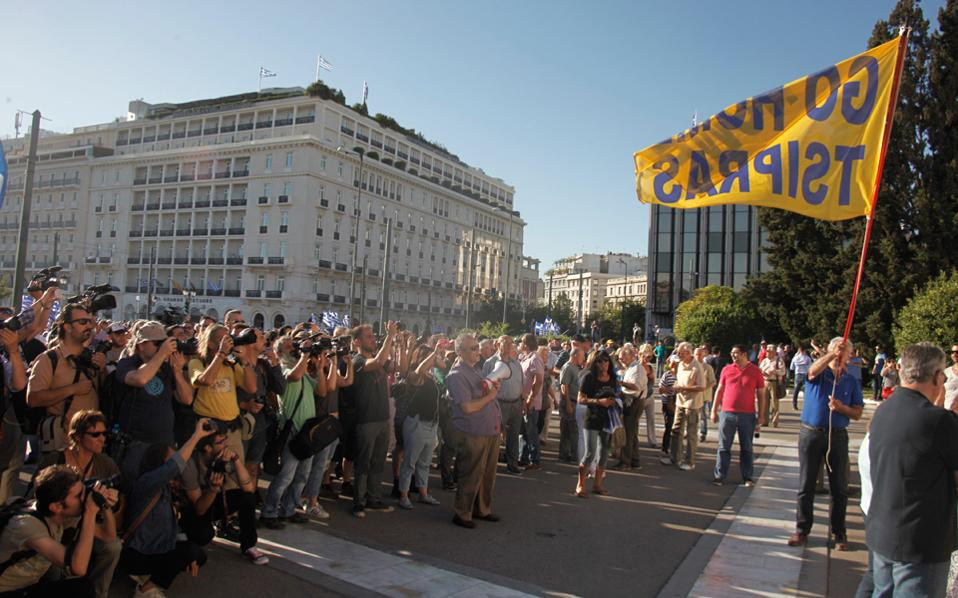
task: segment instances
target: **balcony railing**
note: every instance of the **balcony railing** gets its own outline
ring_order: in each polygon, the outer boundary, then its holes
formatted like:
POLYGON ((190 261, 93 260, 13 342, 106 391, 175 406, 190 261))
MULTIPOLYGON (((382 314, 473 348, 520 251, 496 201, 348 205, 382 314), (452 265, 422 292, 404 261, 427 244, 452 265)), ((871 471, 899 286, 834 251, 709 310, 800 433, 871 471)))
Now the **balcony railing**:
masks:
POLYGON ((212 202, 212 207, 227 207, 229 204, 229 200, 227 199, 214 199, 212 202))
POLYGON ((226 297, 240 297, 240 290, 238 289, 225 289, 222 294, 226 297))
POLYGON ((146 204, 146 210, 148 211, 159 210, 161 206, 162 205, 159 202, 155 203, 150 203, 146 204))
POLYGON ((233 177, 236 178, 241 177, 245 177, 249 175, 249 173, 248 169, 244 169, 240 170, 234 170, 232 174, 233 177))
POLYGON ((229 228, 227 234, 230 235, 242 235, 246 232, 244 227, 231 227, 233 228, 229 228))
POLYGON ((132 238, 137 238, 142 237, 144 231, 140 230, 130 230, 129 233, 129 237, 132 238))
POLYGON ((268 264, 273 265, 283 265, 285 262, 285 257, 282 257, 272 256, 268 258, 268 264))
POLYGON ((282 299, 283 292, 278 290, 268 290, 264 292, 267 299, 282 299))
POLYGON ((289 196, 287 195, 279 195, 278 198, 278 203, 288 203, 289 201, 289 196))
POLYGON ((286 118, 284 119, 279 119, 274 122, 274 126, 276 127, 287 126, 293 124, 293 119, 291 118, 286 118))
POLYGON ((258 298, 262 296, 262 291, 257 289, 249 289, 245 291, 245 296, 249 298, 258 298))
POLYGON ((247 200, 244 196, 240 198, 232 198, 230 201, 230 205, 235 207, 236 206, 246 206, 247 204, 247 200))
POLYGON ((168 265, 172 263, 173 263, 173 258, 171 257, 161 257, 157 258, 157 264, 168 265))
POLYGON ((243 258, 238 256, 230 256, 226 258, 226 265, 242 265, 243 261, 243 258))
POLYGON ((247 260, 247 264, 252 265, 259 265, 264 264, 265 258, 261 256, 250 256, 246 258, 247 260))
POLYGON ((178 265, 185 265, 189 263, 189 258, 187 257, 176 257, 172 259, 174 259, 174 263, 178 265))
POLYGON ((208 200, 199 200, 195 202, 195 208, 199 209, 200 208, 206 208, 210 207, 210 201, 208 200))
POLYGON ((192 229, 192 234, 195 236, 204 236, 208 234, 208 229, 204 227, 205 228, 196 228, 192 229))
POLYGON ((177 237, 178 236, 190 236, 191 230, 188 228, 184 229, 177 229, 175 233, 177 237))
POLYGON ((166 230, 160 230, 159 235, 159 236, 164 237, 171 237, 175 234, 173 229, 168 229, 166 230))
POLYGON ((197 265, 205 265, 207 261, 208 260, 204 257, 194 257, 190 258, 190 264, 197 265))
POLYGON ((295 124, 302 124, 311 123, 315 121, 315 115, 307 115, 303 116, 297 116, 295 120, 295 124))
POLYGON ((228 171, 222 171, 220 172, 216 172, 215 174, 215 178, 218 179, 223 179, 230 178, 230 172, 228 171))
POLYGON ((224 228, 214 228, 210 230, 210 235, 226 235, 228 229, 224 228))
POLYGON ((223 265, 225 260, 225 258, 221 257, 211 257, 207 260, 210 265, 223 265))
POLYGON ((135 178, 133 184, 136 185, 142 185, 146 184, 147 180, 146 178, 135 178))

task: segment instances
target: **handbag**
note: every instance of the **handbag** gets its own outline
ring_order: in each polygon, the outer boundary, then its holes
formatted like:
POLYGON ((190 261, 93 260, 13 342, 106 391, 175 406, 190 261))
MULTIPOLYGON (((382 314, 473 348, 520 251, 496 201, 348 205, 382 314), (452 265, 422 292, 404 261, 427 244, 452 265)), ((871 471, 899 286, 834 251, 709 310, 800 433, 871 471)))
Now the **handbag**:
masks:
POLYGON ((287 417, 286 421, 282 427, 276 426, 270 429, 272 431, 267 434, 267 443, 264 454, 262 467, 264 472, 270 475, 274 475, 278 474, 282 466, 282 456, 283 450, 289 440, 292 430, 292 417, 298 409, 303 399, 306 384, 304 380, 301 386, 300 394, 293 409, 287 417))
POLYGON ((342 425, 338 419, 329 415, 308 419, 292 439, 289 444, 290 453, 299 460, 304 460, 316 455, 340 437, 343 430, 342 425))

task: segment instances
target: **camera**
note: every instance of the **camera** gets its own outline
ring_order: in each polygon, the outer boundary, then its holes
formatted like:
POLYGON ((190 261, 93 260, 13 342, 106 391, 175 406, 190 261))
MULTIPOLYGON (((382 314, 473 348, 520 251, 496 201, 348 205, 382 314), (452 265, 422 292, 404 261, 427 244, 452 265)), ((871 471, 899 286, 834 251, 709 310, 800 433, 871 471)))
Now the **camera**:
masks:
POLYGON ((185 357, 190 357, 196 355, 198 352, 198 342, 195 337, 184 341, 177 340, 176 345, 176 351, 185 357))
POLYGON ((342 357, 347 355, 350 353, 353 339, 351 335, 341 335, 331 339, 332 346, 335 350, 338 357, 342 357))
POLYGON ((109 284, 89 286, 84 292, 80 294, 67 299, 65 303, 82 303, 89 312, 94 313, 99 311, 115 309, 117 305, 115 297, 109 293, 119 292, 119 288, 113 286, 109 284))
POLYGON ((52 287, 58 287, 66 281, 58 276, 59 271, 62 270, 62 266, 52 266, 47 268, 42 269, 32 278, 27 287, 27 291, 31 292, 38 291, 44 291, 52 287))
POLYGON ((95 368, 92 359, 96 353, 101 353, 105 354, 114 348, 113 342, 107 340, 103 340, 84 348, 75 358, 77 365, 84 369, 90 370, 95 368))
POLYGON ((232 461, 216 458, 208 465, 208 473, 211 474, 216 473, 225 474, 229 474, 233 473, 235 469, 234 464, 232 461))
POLYGON ((237 335, 230 335, 231 340, 232 338, 234 348, 237 347, 254 344, 256 343, 256 336, 255 329, 251 328, 247 328, 237 335))
POLYGON ((19 317, 16 315, 4 321, 0 321, 0 329, 6 329, 15 332, 20 330, 23 326, 23 324, 19 317))
POLYGON ((297 358, 301 356, 304 350, 311 357, 316 357, 332 349, 329 339, 320 338, 308 347, 302 347, 302 341, 293 341, 293 355, 297 358), (323 342, 325 339, 326 343, 323 342))
POLYGON ((219 435, 224 435, 228 432, 227 428, 225 424, 216 420, 209 420, 203 423, 203 427, 204 431, 209 432, 214 432, 219 435))

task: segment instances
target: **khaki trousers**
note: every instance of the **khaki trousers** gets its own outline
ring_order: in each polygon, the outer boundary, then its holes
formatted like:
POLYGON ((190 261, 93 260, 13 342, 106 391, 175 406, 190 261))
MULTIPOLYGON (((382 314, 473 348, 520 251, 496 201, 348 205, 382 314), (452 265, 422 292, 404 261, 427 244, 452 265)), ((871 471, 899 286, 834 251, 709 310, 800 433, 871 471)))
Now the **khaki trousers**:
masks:
POLYGON ((695 409, 684 407, 677 407, 675 413, 671 431, 670 450, 672 460, 677 464, 686 463, 694 466, 698 440, 698 425, 701 408, 695 409), (683 452, 687 453, 683 459, 683 452))
POLYGON ((455 501, 455 511, 461 520, 471 520, 474 512, 482 516, 490 514, 498 460, 499 436, 481 436, 462 434, 459 447, 459 471, 458 486, 455 501))

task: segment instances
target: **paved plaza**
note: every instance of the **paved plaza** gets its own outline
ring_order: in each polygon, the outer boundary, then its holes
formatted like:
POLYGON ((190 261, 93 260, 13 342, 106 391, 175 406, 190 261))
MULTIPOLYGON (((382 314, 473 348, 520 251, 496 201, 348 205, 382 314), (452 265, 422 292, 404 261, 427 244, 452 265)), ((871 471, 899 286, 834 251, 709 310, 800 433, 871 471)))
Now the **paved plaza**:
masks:
MULTIPOLYGON (((756 443, 758 486, 750 489, 738 484, 738 463, 734 458, 728 482, 722 488, 710 485, 716 441, 714 429, 700 446, 695 471, 685 472, 659 464, 657 449, 642 448, 643 468, 636 472, 611 472, 607 481, 609 496, 574 497, 575 468, 555 461, 557 440, 553 435, 546 449, 544 470, 517 477, 503 473, 498 477, 494 507, 503 520, 466 531, 450 524, 452 493, 434 489, 443 506, 431 507, 417 504, 413 510, 370 514, 362 521, 349 515, 349 499, 323 501, 333 518, 277 531, 260 530, 260 547, 271 555, 270 565, 256 569, 240 558, 233 545, 219 541, 198 580, 179 579, 172 588, 174 595, 196 597, 254 590, 261 595, 393 596, 406 598, 424 596, 822 596, 826 594, 826 570, 830 569, 829 596, 852 596, 866 564, 862 517, 857 505, 858 479, 854 464, 848 522, 852 552, 832 553, 830 568, 826 564, 826 496, 817 497, 815 526, 806 548, 790 548, 785 541, 794 527, 798 463, 796 450, 798 417, 784 401, 781 428, 764 430, 756 443)), ((862 420, 851 427, 853 455, 875 406, 869 405, 862 420)), ((133 586, 118 581, 112 595, 124 597, 133 586)))

